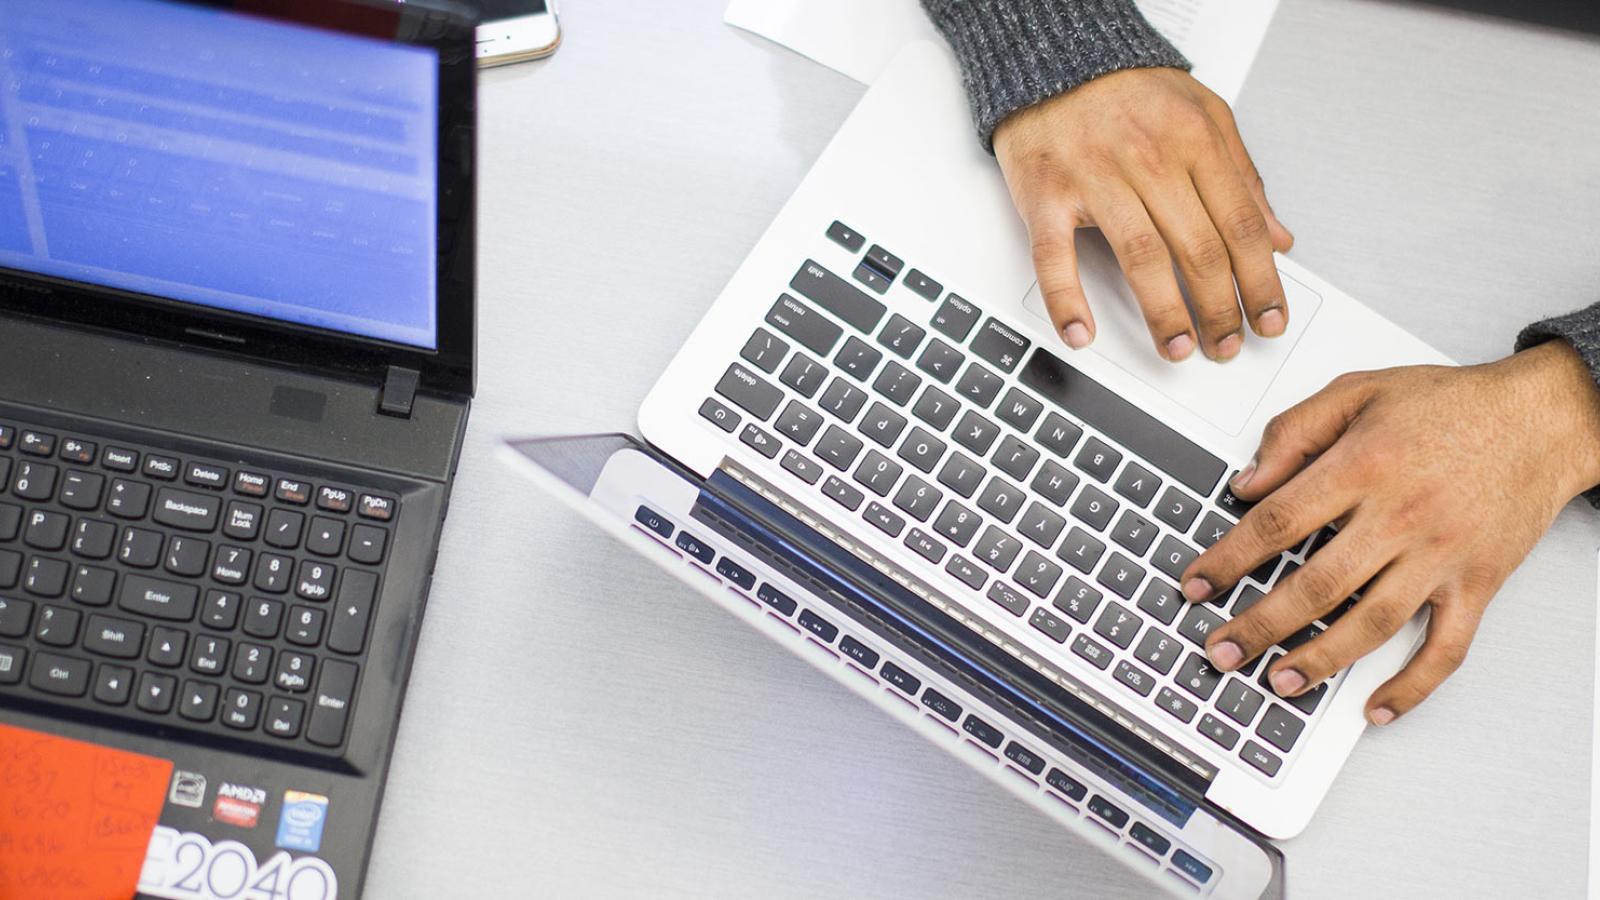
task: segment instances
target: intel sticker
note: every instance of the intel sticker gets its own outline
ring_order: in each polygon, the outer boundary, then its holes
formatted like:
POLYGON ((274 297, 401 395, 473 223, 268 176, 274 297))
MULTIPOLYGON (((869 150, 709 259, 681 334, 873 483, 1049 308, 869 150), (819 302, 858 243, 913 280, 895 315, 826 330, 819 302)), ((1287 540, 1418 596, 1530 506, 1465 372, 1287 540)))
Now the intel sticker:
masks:
POLYGON ((276 845, 281 848, 312 853, 319 851, 329 799, 322 795, 290 790, 285 792, 276 837, 276 845))

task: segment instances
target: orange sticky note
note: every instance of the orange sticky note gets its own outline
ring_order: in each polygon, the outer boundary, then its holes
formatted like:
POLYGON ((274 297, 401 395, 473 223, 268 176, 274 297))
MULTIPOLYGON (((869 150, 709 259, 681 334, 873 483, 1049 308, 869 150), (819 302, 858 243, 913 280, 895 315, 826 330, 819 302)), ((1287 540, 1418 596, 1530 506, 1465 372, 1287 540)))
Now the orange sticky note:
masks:
POLYGON ((38 898, 42 900, 110 900, 133 897, 152 833, 159 816, 172 769, 170 761, 0 724, 0 898, 38 898))

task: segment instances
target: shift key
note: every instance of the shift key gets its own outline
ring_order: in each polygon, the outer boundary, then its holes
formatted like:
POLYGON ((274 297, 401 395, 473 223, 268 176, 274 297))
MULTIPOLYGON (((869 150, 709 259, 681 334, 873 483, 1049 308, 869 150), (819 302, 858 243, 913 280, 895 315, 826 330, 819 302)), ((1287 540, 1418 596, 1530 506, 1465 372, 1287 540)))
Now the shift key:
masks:
POLYGON ((865 334, 872 334, 886 311, 886 306, 812 260, 807 260, 790 282, 790 288, 796 291, 865 334))

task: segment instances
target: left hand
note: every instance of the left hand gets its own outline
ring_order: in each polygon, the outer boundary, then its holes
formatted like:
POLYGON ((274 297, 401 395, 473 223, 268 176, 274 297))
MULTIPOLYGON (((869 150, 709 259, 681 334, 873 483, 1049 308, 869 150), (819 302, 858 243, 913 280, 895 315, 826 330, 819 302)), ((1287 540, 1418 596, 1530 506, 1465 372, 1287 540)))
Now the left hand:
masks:
POLYGON ((1255 460, 1234 479, 1234 492, 1244 500, 1260 500, 1229 533, 1192 563, 1182 578, 1182 593, 1193 603, 1225 591, 1264 560, 1298 544, 1327 522, 1339 523, 1338 536, 1246 612, 1213 630, 1206 651, 1219 671, 1232 671, 1366 587, 1356 605, 1321 635, 1291 651, 1272 666, 1270 682, 1281 697, 1303 694, 1388 640, 1426 603, 1431 611, 1426 641, 1406 666, 1367 699, 1367 720, 1382 726, 1415 707, 1462 663, 1486 605, 1571 498, 1600 481, 1600 393, 1580 357, 1564 342, 1552 341, 1494 363, 1470 367, 1409 367, 1340 376, 1320 392, 1278 416, 1267 427, 1255 460))

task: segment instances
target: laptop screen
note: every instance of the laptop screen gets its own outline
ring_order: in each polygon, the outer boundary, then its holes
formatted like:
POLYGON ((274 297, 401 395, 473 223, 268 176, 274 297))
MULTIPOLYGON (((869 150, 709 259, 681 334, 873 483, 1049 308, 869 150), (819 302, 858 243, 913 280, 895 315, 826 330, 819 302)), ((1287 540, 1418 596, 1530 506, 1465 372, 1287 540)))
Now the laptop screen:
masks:
POLYGON ((272 21, 226 10, 155 0, 0 0, 0 266, 414 347, 437 349, 436 277, 438 58, 429 48, 272 21))

